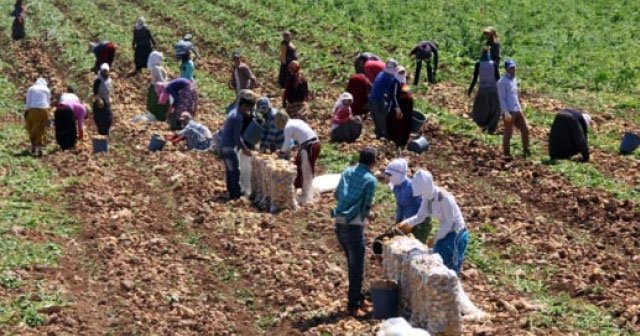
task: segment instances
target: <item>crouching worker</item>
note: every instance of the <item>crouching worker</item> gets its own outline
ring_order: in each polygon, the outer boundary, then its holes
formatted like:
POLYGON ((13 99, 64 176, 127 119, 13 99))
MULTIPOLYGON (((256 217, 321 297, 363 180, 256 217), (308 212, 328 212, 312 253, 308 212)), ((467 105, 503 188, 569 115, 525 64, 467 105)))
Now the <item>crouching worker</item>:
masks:
POLYGON ((331 133, 331 141, 336 142, 340 142, 353 143, 358 139, 362 131, 362 122, 360 117, 355 117, 353 116, 351 107, 354 101, 353 97, 350 93, 346 92, 340 96, 333 109, 331 133))
POLYGON ((117 47, 113 42, 107 41, 103 41, 95 43, 90 43, 90 46, 88 50, 89 53, 93 53, 95 56, 95 64, 90 70, 96 72, 100 70, 100 66, 105 63, 109 65, 110 68, 113 67, 113 63, 115 58, 117 47))
POLYGON ((233 109, 228 115, 224 125, 218 136, 218 151, 224 162, 226 175, 226 182, 229 200, 240 198, 242 194, 240 182, 240 162, 239 155, 236 149, 240 150, 245 156, 251 156, 252 154, 248 145, 243 139, 242 134, 244 126, 250 122, 253 116, 253 109, 255 105, 255 94, 250 92, 241 96, 239 102, 238 107, 233 109))
POLYGON ((294 184, 295 188, 302 188, 302 196, 299 203, 303 204, 311 202, 313 197, 312 184, 315 172, 315 165, 320 153, 321 147, 319 139, 317 135, 305 121, 298 119, 290 119, 286 113, 278 112, 275 118, 276 127, 284 130, 284 141, 281 150, 281 156, 288 157, 291 150, 293 140, 299 146, 295 161, 297 168, 297 175, 294 184))
POLYGON ((549 155, 552 160, 557 159, 568 159, 579 153, 582 155, 582 162, 589 162, 588 129, 592 118, 587 114, 577 109, 564 109, 557 114, 551 127, 548 147, 549 155))
POLYGON ((335 218, 335 232, 338 241, 346 256, 348 268, 348 307, 349 314, 355 317, 363 317, 368 312, 364 310, 364 296, 362 292, 362 287, 365 259, 365 242, 364 231, 370 217, 374 217, 372 210, 377 181, 372 172, 376 165, 377 153, 374 148, 368 147, 359 152, 359 165, 350 167, 343 172, 339 183, 334 195, 337 202, 336 208, 332 209, 331 216, 335 218))
POLYGON ((176 136, 168 140, 175 144, 186 139, 187 149, 205 151, 211 149, 213 142, 213 136, 210 130, 202 124, 194 121, 191 115, 187 112, 182 112, 179 118, 179 122, 182 126, 182 130, 176 132, 176 136))
MULTIPOLYGON (((417 214, 421 204, 421 197, 413 195, 412 180, 407 176, 408 168, 408 162, 404 159, 394 159, 385 170, 385 174, 389 180, 389 185, 393 191, 396 201, 396 219, 395 223, 399 223, 412 217, 417 214)), ((412 228, 411 232, 415 238, 424 243, 426 243, 432 227, 431 222, 431 218, 427 217, 424 221, 412 228)))
POLYGON ((410 233, 415 226, 423 222, 429 216, 439 221, 440 227, 434 239, 435 243, 433 249, 434 252, 440 254, 445 265, 450 269, 459 274, 461 270, 468 242, 468 234, 465 222, 461 212, 453 196, 435 185, 431 173, 420 169, 415 175, 412 181, 413 195, 422 197, 421 205, 416 215, 404 221, 397 226, 398 229, 406 233, 410 233))

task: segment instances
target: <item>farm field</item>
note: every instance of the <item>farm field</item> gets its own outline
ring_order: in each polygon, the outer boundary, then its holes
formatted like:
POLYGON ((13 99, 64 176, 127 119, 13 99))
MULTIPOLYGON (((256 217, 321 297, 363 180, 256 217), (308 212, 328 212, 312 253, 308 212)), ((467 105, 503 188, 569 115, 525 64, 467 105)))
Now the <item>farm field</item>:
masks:
MULTIPOLYGON (((209 153, 192 153, 174 146, 153 154, 145 150, 152 133, 167 133, 165 124, 139 125, 128 121, 145 110, 148 74, 126 79, 133 66, 131 30, 138 16, 145 16, 172 73, 178 73, 178 63, 170 57, 173 45, 184 33, 192 33, 202 56, 195 64, 200 97, 199 118, 214 131, 224 123, 224 108, 235 98, 228 86, 231 52, 240 49, 261 82, 261 91, 279 105, 279 91, 276 87, 278 46, 281 30, 290 29, 312 88, 311 123, 324 141, 320 159, 323 172, 337 173, 353 162, 360 148, 369 143, 384 150, 382 169, 394 154, 372 136, 372 125, 355 145, 328 144, 332 107, 352 70, 353 56, 362 50, 397 59, 412 72, 409 50, 421 39, 437 40, 442 50, 438 84, 414 88, 417 106, 430 117, 423 130, 432 145, 425 155, 408 154, 412 169, 429 168, 437 182, 456 196, 472 236, 461 279, 473 302, 491 315, 488 321, 464 324, 466 335, 640 335, 640 153, 623 157, 616 154, 623 131, 640 132, 640 61, 637 57, 640 13, 639 1, 511 1, 507 7, 500 1, 277 0, 265 1, 168 0, 161 3, 149 0, 29 0, 26 41, 10 40, 11 19, 1 20, 0 91, 0 335, 371 335, 378 320, 348 318, 344 313, 347 279, 344 257, 336 241, 329 212, 335 203, 331 195, 321 195, 313 206, 274 215, 260 212, 244 200, 224 204, 215 200, 225 192, 223 161, 209 153), (52 143, 41 160, 30 157, 22 118, 25 90, 40 76, 47 78, 55 100, 68 84, 76 86, 82 99, 88 99, 93 77, 87 43, 99 39, 113 40, 120 47, 113 72, 115 121, 108 154, 92 156, 90 139, 82 142, 76 151, 62 152, 52 143), (483 135, 467 115, 471 104, 466 91, 481 43, 480 31, 491 24, 502 33, 503 57, 517 59, 525 112, 531 127, 533 156, 505 159, 500 155, 501 136, 483 135), (592 115, 596 125, 590 132, 591 162, 547 162, 547 131, 557 110, 569 106, 581 107, 592 115)), ((387 185, 380 182, 376 195, 376 220, 365 230, 368 241, 393 225, 395 202, 387 185)), ((367 258, 365 283, 381 272, 372 259, 367 258)), ((0 0, 1 11, 8 12, 14 1, 0 0)), ((88 138, 97 131, 90 121, 88 138)), ((521 153, 518 139, 513 153, 521 153)))

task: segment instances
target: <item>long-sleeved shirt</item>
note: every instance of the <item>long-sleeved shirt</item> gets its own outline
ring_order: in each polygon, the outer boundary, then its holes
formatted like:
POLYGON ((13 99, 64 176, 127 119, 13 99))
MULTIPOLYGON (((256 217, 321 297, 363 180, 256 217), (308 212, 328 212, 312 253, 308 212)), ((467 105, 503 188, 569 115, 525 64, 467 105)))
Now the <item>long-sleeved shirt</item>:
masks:
POLYGON ((110 94, 112 90, 112 82, 110 78, 104 78, 100 73, 94 82, 93 87, 93 94, 99 96, 104 102, 107 106, 111 106, 110 98, 110 94))
POLYGON ((167 71, 161 66, 157 66, 157 65, 150 68, 149 68, 151 76, 151 84, 155 84, 161 82, 165 82, 168 80, 168 76, 167 71))
POLYGON ((45 85, 41 85, 37 84, 32 86, 27 90, 26 101, 26 108, 50 108, 50 100, 51 96, 50 89, 45 85))
POLYGON ((267 150, 274 151, 281 148, 284 142, 284 131, 276 127, 275 122, 275 114, 278 112, 272 108, 265 116, 265 120, 263 126, 264 131, 260 143, 260 148, 263 150, 267 150))
POLYGON ((497 88, 497 81, 500 79, 499 74, 498 66, 495 62, 491 61, 483 61, 475 63, 474 72, 472 81, 468 90, 469 94, 473 89, 480 78, 480 88, 489 87, 497 88))
POLYGON ((375 99, 377 100, 384 99, 385 95, 389 92, 391 86, 394 81, 394 76, 382 70, 376 77, 372 85, 369 95, 369 99, 375 99))
POLYGON ((486 46, 489 46, 490 50, 490 54, 491 60, 495 63, 499 65, 500 64, 501 54, 501 46, 499 42, 494 42, 490 40, 486 40, 486 46))
POLYGON ((518 93, 517 80, 506 73, 498 82, 498 91, 500 106, 503 116, 510 112, 521 112, 521 106, 519 100, 518 93))
POLYGON ((421 196, 413 196, 412 181, 407 179, 401 184, 393 187, 393 191, 395 196, 396 202, 396 223, 399 223, 416 215, 417 214, 421 204, 421 196))
POLYGON ((440 227, 433 241, 438 241, 451 232, 457 232, 466 228, 466 225, 460 209, 452 195, 436 187, 436 196, 431 199, 422 196, 421 205, 416 215, 406 220, 409 225, 413 227, 423 222, 429 216, 439 221, 440 227))
POLYGON ((190 51, 194 54, 196 58, 200 57, 197 47, 190 41, 188 41, 181 39, 174 46, 176 57, 180 58, 185 54, 190 51))
POLYGON ((410 55, 415 55, 417 60, 426 60, 430 59, 433 54, 433 60, 434 70, 436 70, 438 66, 438 48, 434 42, 428 41, 422 41, 412 49, 410 55))
POLYGON ((352 113, 351 108, 343 105, 341 105, 336 108, 333 114, 332 119, 332 124, 335 125, 339 125, 344 124, 348 122, 352 119, 352 113))
POLYGON ((308 83, 306 79, 300 75, 290 75, 287 80, 285 86, 283 97, 283 101, 286 101, 288 103, 293 103, 306 101, 308 100, 309 90, 308 83))
POLYGON ((187 149, 201 149, 203 143, 213 138, 211 131, 204 125, 191 120, 185 127, 183 130, 177 132, 177 135, 182 136, 187 140, 187 149))
POLYGON ((291 149, 291 144, 292 140, 301 145, 315 138, 317 139, 317 134, 313 130, 307 123, 302 120, 298 119, 290 119, 287 123, 284 129, 284 141, 282 146, 281 151, 285 153, 289 152, 291 149))
POLYGON ((60 96, 59 101, 59 103, 68 103, 66 102, 73 103, 80 103, 80 99, 79 98, 76 94, 72 93, 64 93, 60 96))
POLYGON ((566 159, 576 154, 581 153, 584 162, 589 161, 590 153, 588 143, 588 125, 585 120, 581 111, 573 109, 564 109, 557 114, 553 122, 549 136, 549 143, 548 147, 549 155, 552 159, 566 159))
POLYGON ((377 180, 368 167, 361 164, 357 166, 348 168, 343 172, 338 186, 334 194, 337 204, 331 212, 332 217, 342 217, 347 224, 354 224, 363 225, 371 210, 374 198, 377 180))
POLYGON ((252 72, 248 65, 244 63, 240 63, 239 67, 233 67, 231 78, 231 84, 238 94, 242 89, 248 89, 252 90, 255 89, 257 82, 255 75, 252 72))
POLYGON ((83 129, 84 121, 86 116, 88 112, 83 104, 78 103, 69 101, 59 104, 67 107, 72 111, 74 119, 76 120, 77 128, 80 131, 84 130, 83 129))
POLYGON ((134 28, 133 33, 132 45, 135 49, 135 47, 151 47, 155 49, 156 43, 150 31, 146 26, 141 28, 134 28))
POLYGON ((219 146, 222 148, 227 147, 237 148, 244 149, 248 149, 242 138, 242 131, 245 117, 242 114, 237 108, 234 108, 228 115, 222 130, 222 132, 219 146))

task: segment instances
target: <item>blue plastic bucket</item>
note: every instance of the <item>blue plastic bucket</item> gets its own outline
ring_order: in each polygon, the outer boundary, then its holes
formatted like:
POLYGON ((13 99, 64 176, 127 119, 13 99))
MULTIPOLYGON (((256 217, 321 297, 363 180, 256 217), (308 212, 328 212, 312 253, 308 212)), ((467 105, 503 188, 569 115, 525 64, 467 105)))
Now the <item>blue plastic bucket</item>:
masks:
POLYGON ((410 151, 420 154, 428 150, 429 146, 429 143, 427 139, 423 136, 413 140, 408 143, 407 148, 410 151))
POLYGON ((261 139, 264 131, 261 125, 254 119, 253 118, 245 130, 243 134, 243 140, 248 143, 252 145, 254 145, 258 143, 261 139))
POLYGON ((620 154, 626 155, 630 154, 636 150, 640 145, 640 136, 637 135, 629 132, 625 132, 621 141, 620 150, 620 154))
POLYGON ((423 125, 426 121, 426 117, 421 111, 415 110, 413 111, 412 120, 412 127, 411 132, 413 133, 417 133, 421 130, 423 125))
POLYGON ((108 139, 103 137, 95 137, 93 138, 92 139, 93 149, 93 153, 95 154, 99 153, 108 152, 108 139))
POLYGON ((163 149, 166 143, 166 140, 162 138, 159 134, 153 134, 150 140, 150 142, 148 146, 148 149, 150 152, 159 151, 163 149))
POLYGON ((399 316, 399 291, 397 283, 391 280, 378 280, 376 281, 372 281, 370 288, 371 296, 373 304, 373 314, 376 319, 385 319, 399 316))

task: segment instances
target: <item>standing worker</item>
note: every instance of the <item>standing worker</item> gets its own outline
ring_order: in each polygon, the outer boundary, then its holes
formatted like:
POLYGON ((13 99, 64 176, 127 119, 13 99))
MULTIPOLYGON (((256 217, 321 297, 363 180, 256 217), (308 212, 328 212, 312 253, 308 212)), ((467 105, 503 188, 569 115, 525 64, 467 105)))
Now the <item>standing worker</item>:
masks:
POLYGON ((424 170, 419 170, 415 175, 412 181, 413 195, 422 197, 421 205, 416 215, 400 223, 396 228, 408 234, 417 225, 424 222, 429 216, 439 221, 440 227, 434 238, 434 244, 433 251, 441 256, 445 265, 459 275, 461 270, 465 255, 469 237, 465 222, 459 207, 453 196, 434 184, 432 174, 424 170))
POLYGON ((490 52, 491 60, 496 64, 500 64, 501 56, 501 46, 499 40, 498 33, 494 27, 488 27, 483 30, 483 35, 485 39, 485 45, 490 48, 490 52))
POLYGON ((416 61, 416 69, 414 82, 414 86, 417 86, 419 83, 423 60, 426 63, 427 75, 429 83, 436 83, 436 78, 438 63, 438 47, 436 43, 429 41, 423 41, 419 43, 411 50, 410 55, 411 57, 415 57, 416 61), (431 64, 433 59, 433 65, 431 64))
POLYGON ((150 72, 150 84, 148 89, 147 102, 146 106, 148 111, 159 121, 165 121, 167 117, 167 113, 169 106, 168 104, 160 104, 158 90, 156 90, 157 84, 163 85, 167 83, 168 79, 168 75, 166 70, 162 65, 164 57, 162 53, 154 50, 149 56, 147 63, 147 66, 150 72))
POLYGON ((554 119, 549 136, 549 142, 548 147, 549 155, 552 160, 557 159, 568 159, 579 152, 582 156, 582 162, 589 162, 588 131, 592 118, 589 115, 579 110, 571 109, 565 109, 559 112, 554 119))
POLYGON ((42 148, 45 144, 46 140, 46 130, 49 120, 49 116, 51 93, 44 78, 38 78, 36 82, 27 90, 26 101, 25 122, 31 145, 30 153, 34 156, 42 156, 42 148))
POLYGON ((12 31, 11 36, 13 40, 19 40, 23 39, 26 35, 25 28, 25 14, 28 6, 25 5, 23 0, 17 0, 14 5, 14 9, 9 16, 13 16, 14 18, 12 25, 12 31))
POLYGON ((241 54, 237 51, 232 53, 232 59, 233 65, 231 75, 230 83, 230 87, 235 90, 237 96, 240 92, 240 91, 245 89, 254 90, 257 86, 257 81, 255 76, 248 65, 242 61, 241 54))
POLYGON ((113 42, 107 41, 102 41, 97 43, 90 43, 90 48, 89 46, 88 52, 92 52, 95 56, 96 59, 94 65, 90 70, 95 72, 100 70, 100 66, 106 63, 112 69, 117 47, 113 42))
POLYGON ((103 63, 100 67, 100 70, 93 85, 93 109, 94 119, 99 135, 108 136, 113 122, 113 113, 111 107, 111 103, 110 96, 113 89, 113 85, 110 76, 110 68, 107 63, 103 63))
POLYGON ((282 100, 287 113, 292 118, 297 118, 304 119, 306 116, 307 106, 307 102, 309 98, 309 88, 307 80, 303 74, 300 64, 296 61, 292 61, 289 65, 289 75, 286 82, 282 100))
POLYGON ((200 57, 197 47, 193 43, 193 37, 191 34, 187 34, 174 45, 175 55, 178 60, 181 60, 184 55, 188 52, 191 52, 194 59, 196 59, 200 57))
POLYGON ((135 70, 132 75, 138 74, 142 69, 147 67, 148 60, 151 53, 156 47, 156 43, 150 31, 146 25, 146 21, 144 17, 139 17, 133 30, 132 48, 134 49, 134 56, 135 70))
POLYGON ((180 73, 180 77, 188 80, 193 82, 194 80, 195 65, 191 58, 191 51, 187 51, 187 52, 183 54, 181 60, 180 73))
POLYGON ((376 178, 373 173, 377 160, 377 153, 374 148, 368 147, 359 152, 359 164, 355 167, 349 167, 343 172, 339 183, 334 195, 337 202, 336 206, 331 212, 331 216, 335 218, 335 233, 338 241, 345 254, 348 268, 348 301, 347 308, 350 315, 357 318, 364 317, 367 313, 364 309, 364 296, 362 292, 362 285, 364 273, 365 255, 365 242, 364 231, 368 221, 374 217, 372 209, 377 182, 376 178))
POLYGON ((516 63, 512 60, 508 60, 505 64, 506 73, 498 82, 498 92, 500 104, 500 108, 503 116, 504 123, 503 146, 503 154, 508 157, 511 156, 510 151, 510 142, 514 125, 520 130, 522 139, 523 153, 525 157, 530 156, 529 145, 529 135, 528 126, 521 107, 519 99, 516 75, 516 63))
POLYGON ((289 72, 289 64, 294 61, 298 59, 298 56, 296 48, 292 42, 292 33, 288 31, 284 31, 282 37, 283 35, 283 39, 280 45, 280 57, 279 55, 280 64, 278 82, 281 88, 285 89, 286 82, 289 72))
POLYGON ((495 131, 500 118, 500 105, 497 88, 497 82, 500 78, 498 68, 498 64, 492 61, 490 57, 490 51, 488 47, 484 47, 480 60, 475 65, 473 78, 468 91, 468 96, 470 96, 479 78, 479 89, 474 100, 472 114, 473 120, 484 130, 492 135, 495 131))

